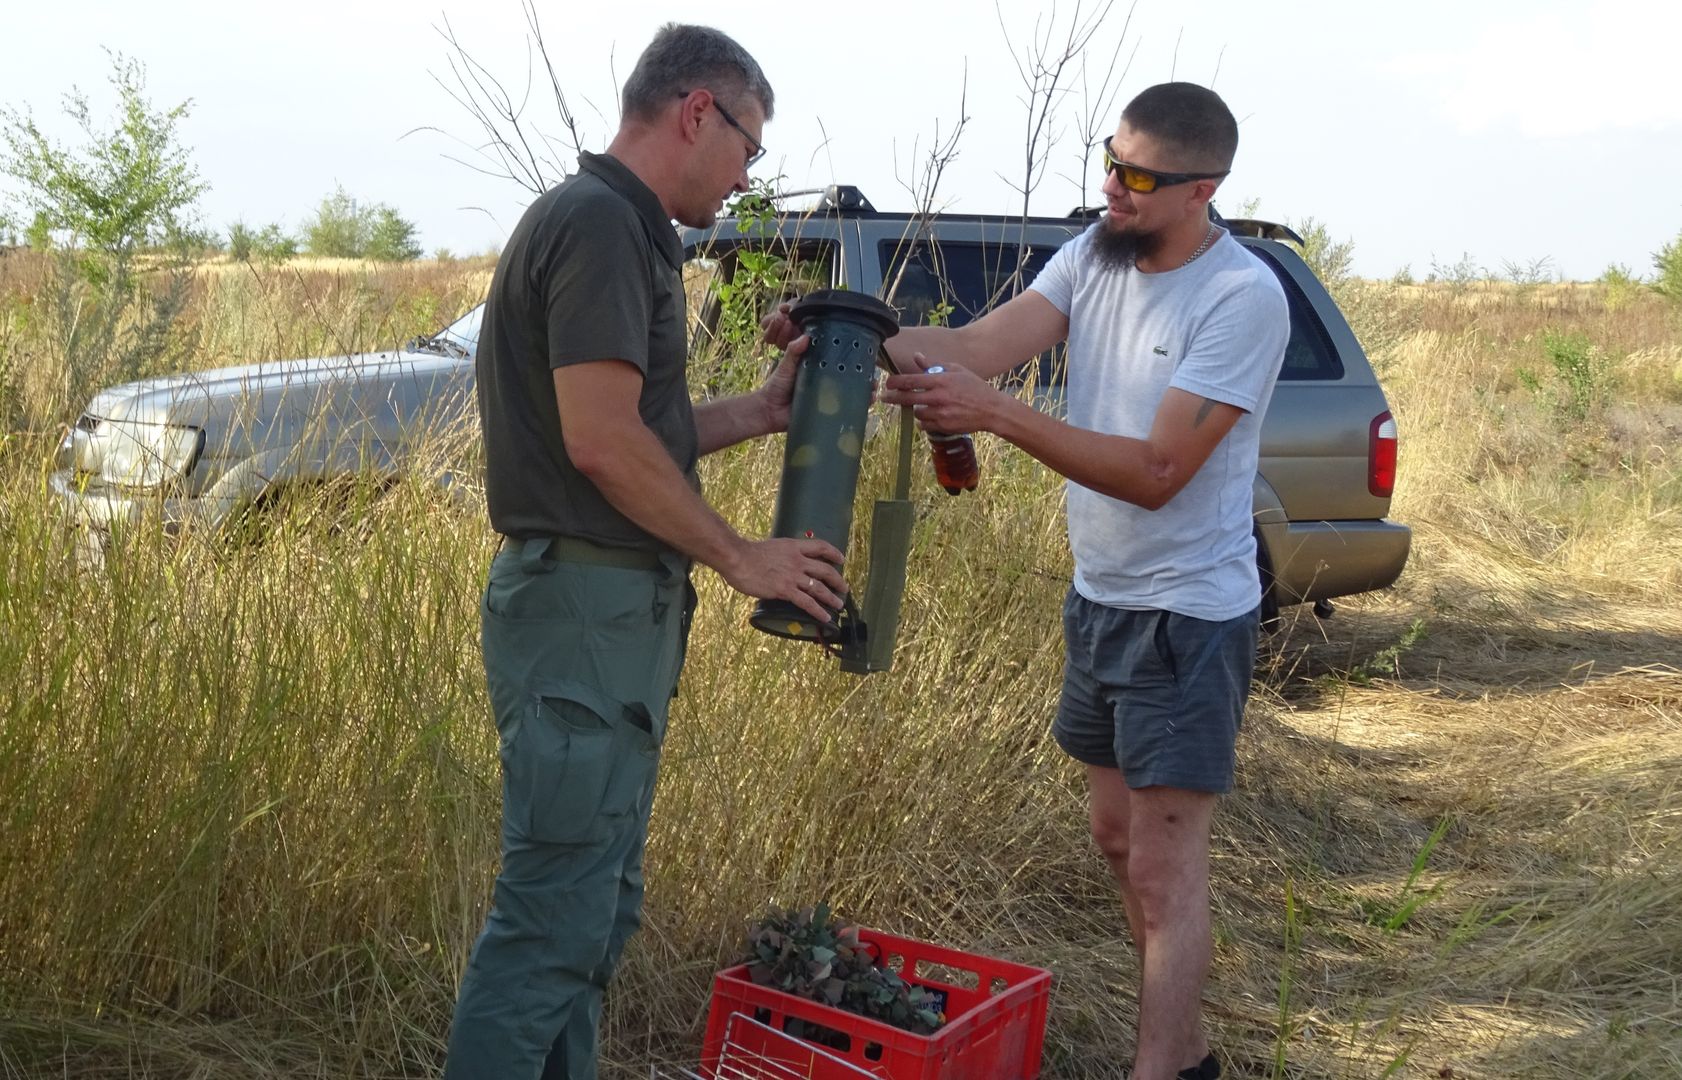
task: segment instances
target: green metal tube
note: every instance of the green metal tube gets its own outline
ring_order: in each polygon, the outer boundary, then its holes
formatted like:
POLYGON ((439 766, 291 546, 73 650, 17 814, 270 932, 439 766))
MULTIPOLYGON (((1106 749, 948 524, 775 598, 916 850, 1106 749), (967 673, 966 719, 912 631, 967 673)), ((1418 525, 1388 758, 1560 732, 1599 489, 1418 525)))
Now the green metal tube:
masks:
MULTIPOLYGON (((797 371, 772 536, 823 539, 845 553, 847 549, 873 381, 882 341, 898 330, 893 310, 874 298, 838 290, 823 290, 804 297, 790 313, 812 340, 797 371)), ((770 600, 759 603, 750 621, 757 629, 777 635, 813 641, 832 640, 834 634, 789 601, 770 600)))

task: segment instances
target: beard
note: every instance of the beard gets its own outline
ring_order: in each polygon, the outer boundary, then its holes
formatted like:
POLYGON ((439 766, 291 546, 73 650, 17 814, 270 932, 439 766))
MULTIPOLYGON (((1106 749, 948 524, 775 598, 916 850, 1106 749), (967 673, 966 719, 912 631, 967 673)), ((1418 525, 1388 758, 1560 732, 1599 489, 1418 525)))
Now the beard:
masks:
POLYGON ((1099 229, 1092 239, 1091 246, 1092 256, 1103 269, 1114 271, 1132 269, 1140 257, 1148 258, 1156 254, 1163 246, 1164 236, 1160 231, 1144 233, 1132 230, 1123 230, 1114 226, 1106 213, 1099 229))

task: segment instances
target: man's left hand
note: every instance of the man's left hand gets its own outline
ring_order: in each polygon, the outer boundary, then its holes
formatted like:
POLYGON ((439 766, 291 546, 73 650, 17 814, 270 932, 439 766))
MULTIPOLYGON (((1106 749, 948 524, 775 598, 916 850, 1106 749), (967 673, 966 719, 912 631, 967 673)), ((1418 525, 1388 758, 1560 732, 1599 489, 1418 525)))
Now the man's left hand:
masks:
POLYGON ((784 301, 762 319, 760 323, 764 342, 773 347, 787 349, 802 333, 800 326, 791 316, 792 302, 784 301))
POLYGON ((939 372, 929 373, 930 362, 921 352, 911 358, 921 373, 892 375, 887 379, 881 399, 884 403, 911 407, 923 430, 954 434, 994 430, 997 418, 1014 400, 963 367, 948 364, 939 372))
POLYGON ((770 375, 757 391, 765 414, 766 434, 779 433, 787 431, 798 363, 809 345, 811 340, 805 335, 800 335, 787 343, 782 356, 770 375))

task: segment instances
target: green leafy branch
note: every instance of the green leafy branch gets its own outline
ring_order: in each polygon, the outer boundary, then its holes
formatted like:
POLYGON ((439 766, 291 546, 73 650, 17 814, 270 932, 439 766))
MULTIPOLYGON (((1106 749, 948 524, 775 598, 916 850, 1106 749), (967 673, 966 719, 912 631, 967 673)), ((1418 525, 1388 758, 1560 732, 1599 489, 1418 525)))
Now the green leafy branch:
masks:
POLYGON ((931 1034, 944 1024, 944 995, 904 981, 896 972, 880 965, 874 950, 860 942, 858 926, 835 918, 827 904, 797 910, 774 909, 750 929, 747 945, 750 977, 754 983, 833 1007, 843 1009, 918 1034, 931 1034))

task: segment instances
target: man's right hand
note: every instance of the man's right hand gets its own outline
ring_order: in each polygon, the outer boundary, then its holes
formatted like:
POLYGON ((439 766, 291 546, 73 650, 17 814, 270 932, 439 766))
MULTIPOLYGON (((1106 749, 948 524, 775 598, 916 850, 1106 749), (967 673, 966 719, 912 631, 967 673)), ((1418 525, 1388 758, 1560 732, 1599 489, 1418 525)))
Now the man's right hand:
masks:
POLYGON ((788 600, 820 622, 827 623, 832 620, 831 612, 840 609, 849 588, 838 569, 844 561, 843 553, 823 540, 778 538, 759 541, 745 541, 729 567, 717 568, 733 589, 755 598, 788 600))

